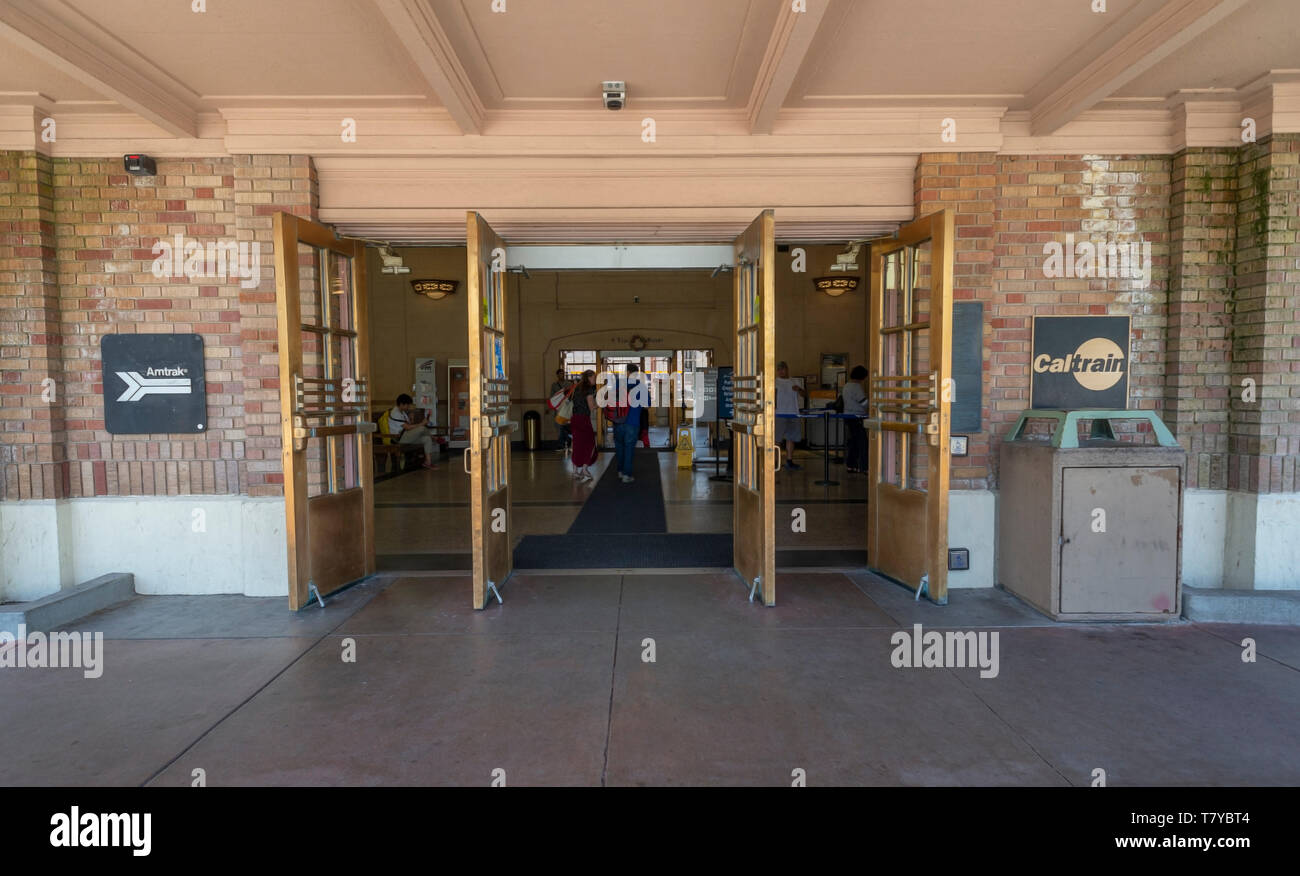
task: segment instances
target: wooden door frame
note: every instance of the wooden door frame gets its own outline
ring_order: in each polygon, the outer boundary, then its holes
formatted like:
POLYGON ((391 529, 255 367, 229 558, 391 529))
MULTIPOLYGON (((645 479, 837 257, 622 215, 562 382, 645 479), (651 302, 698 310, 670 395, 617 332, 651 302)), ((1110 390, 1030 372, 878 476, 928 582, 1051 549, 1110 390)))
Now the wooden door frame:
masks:
POLYGON ((773 443, 775 416, 775 235, 774 210, 766 209, 734 240, 736 263, 733 281, 733 369, 740 368, 739 340, 742 332, 753 328, 741 328, 742 279, 745 273, 744 253, 755 251, 760 314, 756 333, 763 341, 758 388, 758 410, 754 427, 737 430, 733 421, 731 450, 733 475, 733 565, 747 588, 752 588, 752 578, 759 578, 763 603, 772 607, 776 601, 775 555, 775 462, 778 457, 773 443), (761 450, 757 464, 759 508, 756 520, 747 525, 742 519, 749 503, 746 488, 742 486, 743 473, 737 467, 744 462, 738 451, 738 442, 752 436, 761 450), (744 553, 755 549, 762 555, 755 561, 744 553), (751 543, 752 533, 757 531, 757 545, 751 543))
MULTIPOLYGON (((492 424, 484 422, 483 331, 483 278, 492 274, 492 252, 499 247, 504 254, 506 244, 478 212, 467 211, 467 275, 468 347, 471 422, 468 446, 471 508, 472 602, 475 609, 486 608, 491 583, 496 589, 495 596, 501 601, 499 589, 513 572, 511 504, 512 475, 510 471, 511 450, 509 429, 488 439, 492 424), (485 453, 498 439, 506 442, 505 485, 495 493, 488 494, 484 486, 486 476, 485 453), (489 549, 488 540, 492 538, 490 516, 497 507, 503 507, 506 515, 505 548, 498 551, 489 549)), ((503 302, 499 330, 503 337, 502 348, 507 382, 510 378, 510 353, 508 323, 509 282, 506 267, 503 263, 501 269, 503 302)))
MULTIPOLYGON (((309 502, 306 465, 297 460, 295 446, 301 427, 294 419, 298 404, 295 377, 303 356, 298 243, 302 243, 351 258, 353 286, 352 315, 355 336, 354 361, 359 403, 367 405, 367 415, 358 419, 369 425, 368 411, 370 356, 365 247, 362 241, 338 237, 330 227, 290 213, 276 212, 273 219, 279 376, 281 454, 285 507, 288 586, 290 609, 297 610, 308 604, 311 563, 308 508, 309 502)), ((374 484, 369 439, 364 433, 357 446, 358 488, 362 493, 363 544, 365 577, 376 573, 374 530, 374 484)))
MULTIPOLYGON (((955 236, 955 215, 951 209, 942 209, 903 225, 893 239, 873 242, 869 252, 870 264, 869 337, 870 381, 879 375, 884 355, 880 332, 883 321, 883 263, 886 256, 929 240, 941 258, 932 258, 929 333, 930 372, 951 378, 953 251, 955 236), (936 368, 936 362, 947 364, 936 368)), ((927 433, 930 437, 927 469, 925 566, 929 579, 927 596, 936 604, 947 604, 947 562, 950 471, 951 391, 942 376, 937 386, 932 387, 933 411, 927 433)), ((878 479, 883 461, 883 432, 877 424, 869 454, 868 563, 874 567, 878 550, 880 504, 878 498, 878 479)), ((872 410, 873 423, 878 423, 877 412, 872 410)))

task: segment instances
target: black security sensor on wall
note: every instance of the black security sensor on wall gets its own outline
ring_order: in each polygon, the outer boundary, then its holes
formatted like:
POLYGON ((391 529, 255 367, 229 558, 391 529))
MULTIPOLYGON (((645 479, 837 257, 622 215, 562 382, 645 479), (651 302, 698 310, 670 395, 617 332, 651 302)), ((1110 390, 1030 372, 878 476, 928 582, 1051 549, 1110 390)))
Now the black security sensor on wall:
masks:
POLYGON ((145 176, 152 176, 156 175, 156 163, 151 157, 141 154, 126 154, 124 157, 124 167, 127 173, 134 175, 145 176))

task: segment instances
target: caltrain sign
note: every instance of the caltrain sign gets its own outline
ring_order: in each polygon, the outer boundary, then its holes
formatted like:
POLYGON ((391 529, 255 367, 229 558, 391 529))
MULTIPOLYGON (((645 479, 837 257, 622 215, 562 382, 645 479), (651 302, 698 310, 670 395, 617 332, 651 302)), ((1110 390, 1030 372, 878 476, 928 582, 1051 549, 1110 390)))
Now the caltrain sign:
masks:
POLYGON ((1130 317, 1034 317, 1031 362, 1031 407, 1041 409, 1126 409, 1128 405, 1130 330, 1130 317))

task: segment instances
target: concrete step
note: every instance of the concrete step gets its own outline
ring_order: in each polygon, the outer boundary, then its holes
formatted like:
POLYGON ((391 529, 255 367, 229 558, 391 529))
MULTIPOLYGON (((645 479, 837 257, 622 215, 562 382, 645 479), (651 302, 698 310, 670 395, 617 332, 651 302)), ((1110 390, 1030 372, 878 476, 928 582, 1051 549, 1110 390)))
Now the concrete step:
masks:
POLYGON ((0 605, 0 632, 7 632, 17 638, 19 625, 24 625, 28 632, 37 631, 48 632, 71 623, 103 609, 135 598, 134 577, 132 573, 110 573, 32 602, 0 605))
POLYGON ((1183 587, 1183 616, 1190 620, 1201 622, 1300 625, 1300 591, 1241 590, 1183 587))

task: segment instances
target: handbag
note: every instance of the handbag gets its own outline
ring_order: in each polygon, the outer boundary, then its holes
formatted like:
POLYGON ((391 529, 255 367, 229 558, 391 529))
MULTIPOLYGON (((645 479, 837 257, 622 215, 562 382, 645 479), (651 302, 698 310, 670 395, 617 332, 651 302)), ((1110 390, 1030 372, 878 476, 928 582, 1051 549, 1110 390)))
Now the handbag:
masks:
POLYGON ((578 385, 576 381, 571 383, 566 387, 558 391, 549 398, 547 404, 549 409, 558 412, 563 403, 570 400, 573 393, 578 385))
POLYGON ((565 397, 556 409, 556 420, 557 424, 564 425, 570 422, 572 416, 573 406, 572 398, 565 397))

